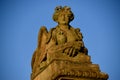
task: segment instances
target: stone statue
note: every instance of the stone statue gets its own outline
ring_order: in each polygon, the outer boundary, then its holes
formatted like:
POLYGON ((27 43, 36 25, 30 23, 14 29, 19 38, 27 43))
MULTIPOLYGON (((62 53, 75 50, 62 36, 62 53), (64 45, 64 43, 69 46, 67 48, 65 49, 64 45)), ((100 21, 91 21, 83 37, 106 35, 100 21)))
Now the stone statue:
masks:
MULTIPOLYGON (((37 73, 42 71, 51 63, 53 59, 52 57, 54 57, 54 59, 66 60, 82 62, 87 63, 91 63, 90 61, 90 57, 88 55, 88 51, 84 44, 83 39, 82 33, 81 33, 79 28, 75 29, 69 24, 74 18, 73 12, 72 12, 70 7, 65 6, 63 7, 59 6, 55 8, 55 11, 53 15, 53 20, 59 24, 54 28, 53 28, 49 31, 48 32, 45 26, 43 26, 41 27, 39 32, 38 39, 38 44, 37 48, 34 53, 33 55, 31 64, 32 68, 32 75, 38 74, 37 73)), ((69 79, 64 79, 67 80, 69 79)), ((61 78, 60 80, 62 80, 61 78)))
POLYGON ((32 61, 32 66, 33 70, 35 65, 37 67, 40 66, 42 62, 44 63, 47 59, 47 58, 46 54, 53 53, 58 53, 65 54, 71 57, 73 57, 79 54, 83 54, 87 55, 88 51, 87 52, 87 47, 86 49, 82 40, 83 36, 82 37, 82 33, 81 33, 79 28, 75 29, 70 25, 69 26, 70 20, 71 22, 74 18, 74 16, 70 8, 66 6, 62 8, 61 6, 55 8, 55 11, 53 15, 53 20, 57 22, 59 24, 56 27, 51 29, 49 33, 46 28, 47 27, 41 27, 38 38, 38 47, 34 53, 34 55, 32 61))

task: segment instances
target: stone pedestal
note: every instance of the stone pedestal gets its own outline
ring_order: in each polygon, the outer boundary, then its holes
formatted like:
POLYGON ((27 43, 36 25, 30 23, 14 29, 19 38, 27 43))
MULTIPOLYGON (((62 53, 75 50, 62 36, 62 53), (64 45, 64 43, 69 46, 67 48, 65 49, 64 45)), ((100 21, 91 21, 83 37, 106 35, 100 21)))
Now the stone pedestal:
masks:
POLYGON ((84 55, 85 54, 80 54, 77 56, 73 58, 71 57, 66 57, 66 55, 57 53, 53 54, 49 54, 47 55, 48 59, 49 59, 47 63, 48 63, 48 65, 44 67, 44 69, 37 74, 33 76, 32 75, 32 80, 107 80, 108 76, 108 75, 100 71, 99 67, 100 66, 96 64, 92 64, 90 61, 90 56, 84 55))

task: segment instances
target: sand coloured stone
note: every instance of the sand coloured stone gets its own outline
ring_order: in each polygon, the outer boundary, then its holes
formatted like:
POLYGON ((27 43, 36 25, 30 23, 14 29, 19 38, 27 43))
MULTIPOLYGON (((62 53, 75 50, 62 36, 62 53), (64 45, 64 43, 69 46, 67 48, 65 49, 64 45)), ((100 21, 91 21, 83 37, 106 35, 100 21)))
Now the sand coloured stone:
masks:
POLYGON ((76 28, 76 29, 69 24, 74 18, 74 15, 70 7, 66 6, 62 7, 63 6, 59 6, 55 8, 55 11, 53 15, 53 20, 58 23, 58 25, 50 30, 49 32, 44 25, 40 29, 38 36, 38 44, 36 49, 33 55, 31 63, 32 71, 31 76, 31 80, 107 80, 108 78, 108 74, 101 72, 98 64, 92 64, 91 59, 91 58, 88 54, 88 50, 85 46, 83 40, 83 36, 79 28, 76 28))

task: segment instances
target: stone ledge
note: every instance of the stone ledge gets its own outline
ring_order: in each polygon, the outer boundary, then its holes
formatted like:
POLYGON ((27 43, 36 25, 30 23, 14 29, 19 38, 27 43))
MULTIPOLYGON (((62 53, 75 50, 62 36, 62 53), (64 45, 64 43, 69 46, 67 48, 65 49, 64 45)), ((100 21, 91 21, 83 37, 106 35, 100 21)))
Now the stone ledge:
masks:
POLYGON ((43 71, 38 73, 37 75, 32 78, 32 80, 60 80, 64 79, 64 80, 66 79, 63 78, 68 77, 68 79, 65 80, 70 80, 69 79, 71 76, 71 80, 82 80, 82 78, 86 79, 87 80, 107 80, 108 76, 107 74, 100 72, 99 67, 97 64, 91 64, 81 63, 83 64, 73 62, 71 61, 55 60, 53 60, 43 71))

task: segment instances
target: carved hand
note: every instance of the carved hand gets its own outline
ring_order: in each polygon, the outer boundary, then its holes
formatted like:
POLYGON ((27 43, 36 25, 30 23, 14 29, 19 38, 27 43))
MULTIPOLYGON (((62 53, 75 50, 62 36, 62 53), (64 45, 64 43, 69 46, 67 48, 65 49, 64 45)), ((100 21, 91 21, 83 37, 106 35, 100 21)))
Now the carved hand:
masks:
POLYGON ((75 43, 74 41, 73 48, 74 48, 78 50, 80 50, 82 46, 83 48, 84 45, 82 41, 76 41, 75 43))
POLYGON ((73 42, 73 46, 70 47, 65 49, 64 52, 66 54, 70 56, 74 56, 78 53, 82 46, 83 47, 84 46, 82 41, 75 41, 77 42, 73 42))
POLYGON ((64 44, 59 45, 55 45, 51 47, 46 51, 49 53, 58 53, 56 52, 64 53, 70 56, 74 56, 78 53, 82 46, 83 47, 84 46, 82 41, 77 41, 73 42, 69 42, 64 44))

